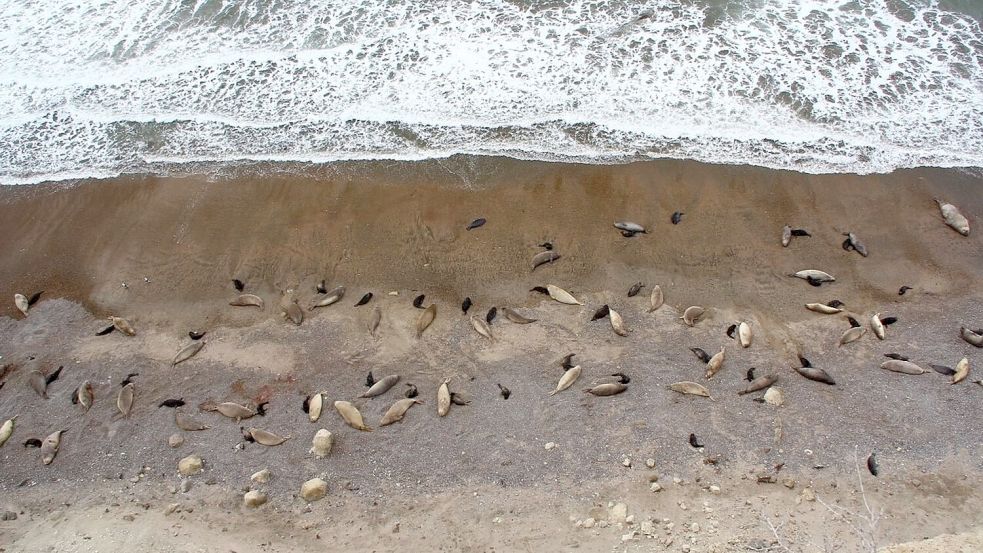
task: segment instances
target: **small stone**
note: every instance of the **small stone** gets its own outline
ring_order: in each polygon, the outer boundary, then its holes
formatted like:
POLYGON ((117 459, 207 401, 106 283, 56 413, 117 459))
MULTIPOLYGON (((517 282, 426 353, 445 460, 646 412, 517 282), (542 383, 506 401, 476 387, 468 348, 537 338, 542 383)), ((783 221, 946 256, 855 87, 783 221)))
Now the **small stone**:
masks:
POLYGON ((681 551, 684 553, 689 553, 689 552, 691 548, 689 544, 683 544, 681 547, 681 551))
POLYGON ((128 480, 132 483, 139 483, 140 479, 138 476, 133 476, 135 477, 132 477, 128 480))
POLYGON ((194 475, 203 471, 203 461, 198 455, 190 455, 180 460, 178 464, 178 469, 181 475, 186 476, 194 475))
POLYGON ((718 494, 721 492, 721 488, 717 485, 712 485, 709 487, 709 491, 714 494, 718 494))
POLYGON ((268 483, 271 477, 271 474, 269 470, 265 468, 253 474, 252 474, 250 478, 252 482, 262 484, 268 483))
POLYGON ((611 509, 609 517, 610 521, 616 523, 625 523, 627 516, 627 507, 625 503, 618 503, 611 509))
POLYGON ((682 479, 678 477, 673 477, 673 483, 676 485, 681 485, 682 483, 682 479))
POLYGON ((13 511, 4 511, 0 519, 4 521, 9 521, 16 520, 18 517, 17 513, 13 511))
POLYGON ((184 438, 180 433, 175 433, 170 435, 168 439, 168 445, 172 448, 176 448, 180 446, 184 443, 184 438))
POLYGON ((699 524, 694 522, 690 526, 690 528, 689 528, 691 532, 697 533, 701 530, 699 524))
POLYGON ((165 508, 164 512, 165 516, 169 515, 175 512, 179 506, 179 504, 177 503, 171 503, 165 508))
POLYGON ((622 463, 623 466, 631 468, 630 467, 632 466, 632 462, 630 458, 625 458, 622 463))
POLYGON ((628 515, 625 520, 626 524, 630 525, 634 524, 635 520, 635 516, 633 515, 628 515))
POLYGON ((784 479, 782 483, 786 488, 790 489, 794 489, 794 488, 796 484, 795 480, 791 479, 784 479))
POLYGON ((316 458, 323 458, 329 454, 333 446, 333 436, 329 430, 321 428, 317 431, 312 441, 312 446, 309 452, 313 454, 316 458))
POLYGON ((684 511, 689 509, 686 503, 682 501, 681 500, 678 504, 679 508, 684 511))
POLYGON ((171 485, 168 488, 169 493, 172 494, 176 494, 178 490, 177 486, 171 485))
POLYGON ((399 292, 397 291, 391 291, 387 293, 389 294, 387 295, 392 296, 398 296, 399 294, 399 292))
POLYGON ((495 517, 492 519, 492 523, 495 524, 501 524, 503 520, 501 517, 495 517))
POLYGON ((645 462, 646 466, 651 469, 655 467, 655 460, 652 458, 648 458, 645 462))
POLYGON ((640 532, 645 535, 653 535, 656 531, 655 526, 652 521, 647 520, 640 523, 640 532))
POLYGON ((544 449, 548 451, 552 450, 558 446, 555 442, 548 442, 544 445, 544 449))
POLYGON ((596 523, 595 519, 592 517, 585 519, 582 524, 583 528, 585 528, 589 529, 594 527, 596 523))
POLYGON ((659 479, 659 475, 656 473, 650 473, 648 477, 648 481, 651 482, 657 482, 659 479))
POLYGON ((784 396, 782 391, 779 387, 772 386, 764 394, 763 398, 766 403, 777 407, 783 405, 784 401, 784 396))
POLYGON ((326 482, 319 478, 313 478, 303 483, 300 494, 303 499, 309 502, 317 501, 326 495, 328 487, 326 482))
POLYGON ((621 538, 622 541, 629 541, 637 539, 637 532, 633 530, 633 531, 628 532, 627 534, 623 534, 621 538))
POLYGON ((815 495, 813 491, 810 487, 807 487, 802 490, 801 494, 801 498, 806 501, 812 502, 816 499, 815 495))
POLYGON ((659 492, 663 490, 663 488, 661 484, 657 482, 653 482, 650 486, 650 491, 653 492, 659 492))
POLYGON ((607 528, 605 527, 609 526, 609 522, 606 520, 601 520, 597 522, 598 527, 603 528, 607 528))
POLYGON ((128 522, 132 522, 135 520, 135 516, 130 514, 127 514, 122 517, 123 520, 128 522))
POLYGON ((674 541, 674 537, 672 536, 668 536, 663 540, 663 544, 666 546, 671 546, 674 541))
POLYGON ((191 480, 183 480, 180 488, 182 493, 186 493, 190 491, 192 487, 192 483, 191 480))
POLYGON ((268 498, 266 494, 260 491, 253 490, 244 494, 244 505, 248 507, 255 508, 260 506, 267 502, 268 498))
POLYGON ((392 531, 392 533, 399 533, 400 531, 400 523, 398 520, 396 523, 395 521, 392 531))

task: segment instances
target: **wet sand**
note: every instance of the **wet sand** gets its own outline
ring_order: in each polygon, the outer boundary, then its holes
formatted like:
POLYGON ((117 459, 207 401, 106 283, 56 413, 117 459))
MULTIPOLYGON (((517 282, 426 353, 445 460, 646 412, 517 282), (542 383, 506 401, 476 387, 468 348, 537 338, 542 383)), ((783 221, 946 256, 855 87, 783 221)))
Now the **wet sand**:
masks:
POLYGON ((921 170, 882 176, 821 176, 676 162, 600 167, 459 158, 440 162, 287 168, 274 177, 135 179, 0 190, 0 297, 46 290, 25 320, 8 301, 0 307, 0 356, 15 367, 0 390, 0 420, 18 413, 16 434, 0 451, 4 500, 26 514, 0 528, 15 550, 88 550, 80 532, 109 548, 172 550, 191 533, 206 551, 292 551, 312 547, 389 550, 409 542, 425 549, 486 551, 624 547, 633 550, 743 551, 763 544, 782 551, 767 522, 794 519, 777 533, 796 551, 810 550, 805 536, 826 536, 846 551, 864 550, 854 527, 801 495, 806 486, 827 503, 862 508, 853 456, 878 452, 881 477, 862 473, 870 499, 887 512, 876 532, 878 545, 979 530, 983 492, 974 484, 981 472, 978 373, 954 387, 941 375, 904 376, 877 369, 886 351, 902 352, 921 364, 953 365, 965 355, 979 372, 980 352, 958 338, 958 325, 983 326, 983 256, 978 229, 966 239, 942 224, 933 196, 957 204, 975 226, 983 214, 981 180, 961 171, 921 170), (410 381, 427 404, 411 409, 402 423, 363 434, 342 424, 330 401, 356 398, 368 372, 402 376, 394 392, 357 402, 372 427, 410 381), (242 443, 237 423, 196 408, 205 399, 270 403, 268 416, 244 421, 293 438, 274 448, 242 443), (868 332, 858 343, 837 347, 845 316, 811 314, 801 304, 837 298, 864 324, 875 311, 900 318, 881 343, 868 332), (310 313, 298 328, 279 317, 280 288, 294 288, 305 306, 319 280, 349 289, 342 303, 310 313), (480 316, 492 305, 510 306, 539 321, 525 326, 495 319, 495 343, 477 336, 458 306, 470 295, 480 316), (787 403, 777 408, 737 395, 749 366, 777 375, 787 403), (213 426, 171 450, 166 438, 176 431, 171 410, 155 407, 164 397, 185 397, 185 410, 213 426), (254 512, 239 505, 250 474, 266 466, 273 472, 269 504, 254 512), (60 428, 69 429, 55 463, 45 468, 22 442, 60 428), (435 416, 435 387, 447 377, 473 400, 442 419, 435 416), (628 392, 611 398, 589 397, 580 390, 618 371, 631 375, 628 392), (572 351, 586 372, 572 389, 548 398, 561 373, 557 360, 572 351), (421 292, 438 305, 437 321, 417 340, 412 298, 421 292), (207 471, 183 494, 175 463, 192 452, 204 457, 207 471), (44 401, 25 385, 31 368, 50 369, 67 367, 44 401), (708 383, 689 347, 728 351, 724 369, 708 383), (135 411, 125 420, 114 411, 118 381, 137 371, 135 411), (191 328, 208 330, 203 352, 175 368, 169 364, 191 328), (317 474, 329 481, 329 497, 308 509, 296 496, 301 482, 317 474), (799 353, 835 376, 835 388, 805 380, 791 369, 799 353), (589 315, 605 302, 621 312, 632 333, 623 339, 589 315), (267 300, 265 310, 229 307, 234 277, 267 300), (627 503, 634 525, 578 528, 586 518, 610 519, 609 501, 627 503), (137 336, 93 336, 108 314, 124 315, 138 328, 137 336), (564 306, 528 290, 550 282, 572 291, 586 306, 564 306), (303 396, 319 388, 330 400, 319 423, 311 424, 300 408, 303 396), (307 454, 312 436, 322 426, 336 435, 335 452, 319 461, 307 454), (636 281, 664 288, 667 306, 647 314, 648 288, 633 299, 625 291, 636 281), (681 396, 665 388, 679 379, 707 383, 715 400, 681 396), (831 272, 838 281, 817 289, 786 274, 807 267, 831 272), (95 384, 96 402, 84 416, 68 397, 85 378, 95 384), (737 319, 751 322, 755 343, 743 350, 724 333, 737 319), (531 273, 529 261, 545 239, 564 257, 531 273), (858 233, 872 253, 867 259, 839 247, 845 231, 858 233), (681 310, 694 303, 710 308, 707 317, 691 329, 678 320, 681 310), (611 225, 622 218, 649 226, 649 234, 624 239, 611 225), (781 248, 780 233, 785 222, 813 234, 781 248), (377 337, 365 327, 375 305, 384 314, 377 337), (620 540, 651 519, 659 532, 620 540), (60 522, 78 544, 68 538, 38 530, 60 522), (277 537, 269 547, 257 526, 270 525, 277 537), (368 290, 376 295, 368 307, 351 307, 368 290), (489 223, 470 232, 464 226, 479 216, 489 223), (498 396, 498 382, 513 390, 507 401, 498 396), (696 433, 706 448, 690 447, 688 434, 696 433), (668 222, 673 210, 686 213, 678 226, 668 222), (758 484, 761 474, 774 474, 776 483, 758 484), (649 491, 653 474, 666 490, 649 491))

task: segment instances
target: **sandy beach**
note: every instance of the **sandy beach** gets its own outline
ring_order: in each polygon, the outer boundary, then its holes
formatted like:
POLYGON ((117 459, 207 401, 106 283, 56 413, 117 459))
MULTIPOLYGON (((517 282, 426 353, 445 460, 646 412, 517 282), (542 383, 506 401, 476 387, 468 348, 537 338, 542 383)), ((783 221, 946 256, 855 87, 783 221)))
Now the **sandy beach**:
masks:
POLYGON ((0 329, 1 422, 17 415, 15 434, 0 450, 0 509, 18 517, 0 522, 0 551, 386 551, 400 549, 456 551, 881 551, 979 551, 983 544, 980 351, 959 338, 959 326, 983 327, 983 179, 971 170, 916 169, 881 175, 818 175, 681 161, 592 166, 456 156, 445 160, 240 168, 220 178, 139 176, 104 181, 0 187, 0 329), (306 308, 319 281, 348 290, 340 303, 309 312, 299 327, 281 317, 281 291, 291 290, 306 308), (924 367, 969 361, 973 372, 958 385, 942 374, 904 375, 878 368, 887 352, 898 352, 924 367), (478 336, 459 306, 466 296, 482 318, 491 306, 512 308, 537 322, 520 326, 499 315, 491 325, 495 341, 478 336), (757 403, 763 391, 739 396, 749 367, 778 377, 785 405, 757 403), (197 407, 207 399, 266 405, 267 415, 238 423, 197 407), (898 318, 881 342, 869 330, 858 342, 838 346, 851 314, 866 327, 874 312, 898 318), (416 384, 422 401, 400 423, 377 429, 379 419, 407 387, 416 384), (945 226, 933 198, 955 203, 974 227, 966 238, 945 226), (437 417, 436 388, 446 379, 472 402, 437 417), (354 431, 330 406, 335 399, 355 402, 375 432, 354 431), (626 392, 597 398, 581 391, 618 371, 631 376, 626 392), (202 432, 181 432, 162 399, 184 398, 182 411, 210 425, 202 432), (21 444, 66 429, 55 462, 42 466, 38 450, 21 444), (439 309, 434 323, 417 339, 412 299, 421 293, 439 309), (396 388, 377 398, 360 399, 367 373, 401 376, 396 388), (291 439, 275 448, 244 442, 239 426, 257 426, 291 439), (178 366, 170 364, 192 329, 207 331, 202 352, 178 366), (119 381, 136 372, 134 411, 124 419, 116 409, 119 381), (265 309, 231 307, 233 277, 265 300, 265 309), (590 316, 604 303, 619 311, 630 331, 624 338, 590 316), (708 381, 692 347, 727 352, 722 370, 708 381), (584 372, 573 387, 550 398, 569 352, 584 372), (835 377, 835 387, 808 380, 794 371, 800 354, 835 377), (322 460, 308 454, 312 436, 322 427, 335 434, 334 450, 322 460), (328 481, 328 497, 309 504, 298 496, 301 484, 314 476, 328 481), (32 369, 47 373, 65 366, 43 400, 27 384, 32 369), (320 421, 312 424, 300 407, 306 396, 320 390, 328 401, 320 421), (550 284, 563 287, 585 305, 563 305, 529 289, 550 284), (111 314, 127 318, 138 334, 95 336, 111 314), (668 385, 686 379, 706 384, 714 399, 672 393, 668 385), (725 333, 738 320, 750 323, 754 343, 745 350, 725 333), (96 397, 88 412, 70 401, 73 390, 88 379, 96 397), (816 288, 789 273, 819 268, 837 281, 816 288), (530 259, 550 241, 562 258, 530 272, 530 259), (204 460, 203 474, 178 476, 177 461, 194 453, 204 460), (844 232, 857 233, 871 253, 867 258, 841 248, 844 232), (805 302, 844 302, 844 314, 822 315, 804 309, 805 302), (649 232, 626 239, 611 224, 622 219, 643 224, 649 232), (24 318, 10 299, 43 290, 44 294, 24 318), (780 234, 785 223, 811 232, 783 249, 780 234), (679 315, 692 304, 708 310, 694 328, 683 324, 679 315), (248 489, 262 489, 269 501, 257 509, 242 506, 248 489), (661 285, 667 304, 649 313, 649 290, 661 285), (383 315, 375 336, 366 328, 376 306, 383 315), (249 481, 263 467, 274 475, 265 485, 249 481), (880 470, 875 478, 865 466, 874 451, 880 470), (636 281, 647 285, 636 298, 625 294, 636 281), (174 432, 184 437, 178 448, 167 445, 174 432), (352 307, 368 291, 371 303, 352 307), (479 216, 486 225, 465 230, 479 216))

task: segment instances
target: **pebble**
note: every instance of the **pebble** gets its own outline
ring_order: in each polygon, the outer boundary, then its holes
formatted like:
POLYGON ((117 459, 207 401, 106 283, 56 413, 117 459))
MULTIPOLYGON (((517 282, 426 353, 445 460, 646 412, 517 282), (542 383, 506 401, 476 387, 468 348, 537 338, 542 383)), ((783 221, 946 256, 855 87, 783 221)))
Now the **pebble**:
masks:
POLYGON ((265 468, 253 474, 252 474, 250 478, 252 482, 263 484, 268 483, 270 479, 271 475, 270 471, 265 468))
POLYGON ((795 480, 791 479, 785 479, 784 481, 783 479, 783 484, 786 488, 790 489, 794 489, 794 488, 796 484, 795 480))
POLYGON ((188 476, 194 475, 203 471, 203 461, 198 455, 190 455, 180 460, 178 464, 178 469, 181 475, 188 476))
POLYGON ((806 501, 812 502, 816 499, 815 495, 813 491, 810 487, 807 487, 802 490, 801 494, 801 498, 806 501))
POLYGON ((775 406, 782 406, 784 403, 784 396, 782 391, 779 387, 771 386, 765 393, 763 397, 764 400, 767 404, 775 406))
POLYGON ((625 458, 622 463, 623 466, 631 468, 630 467, 632 466, 632 462, 630 458, 625 458))
POLYGON ((610 523, 606 520, 601 520, 597 522, 597 526, 602 528, 606 528, 609 524, 610 523))
POLYGON ((0 520, 7 521, 9 521, 16 520, 18 517, 17 513, 12 511, 5 511, 0 518, 0 520))
POLYGON ((313 478, 303 483, 301 489, 300 494, 303 499, 309 502, 316 501, 326 496, 328 487, 326 482, 320 478, 313 478))
POLYGON ((165 516, 169 515, 175 512, 179 506, 179 504, 177 503, 171 503, 165 508, 164 512, 165 516))
POLYGON ((622 523, 626 522, 627 514, 627 507, 625 503, 617 503, 611 510, 609 518, 610 518, 611 522, 618 523, 622 523))
POLYGON ((592 528, 595 526, 596 522, 594 518, 590 516, 590 518, 585 519, 582 524, 583 529, 584 528, 592 528))
POLYGON ((553 449, 557 447, 557 444, 554 442, 548 442, 544 445, 544 449, 548 451, 553 449))
POLYGON ((711 493, 718 494, 721 492, 721 488, 716 485, 712 485, 708 488, 711 493))
POLYGON ((170 435, 168 439, 168 445, 172 448, 176 448, 180 446, 184 443, 184 438, 180 433, 175 433, 170 435))
POLYGON ((626 524, 630 525, 634 524, 635 520, 635 516, 633 515, 628 515, 625 520, 626 524))
POLYGON ((141 480, 140 479, 138 476, 133 476, 135 477, 132 477, 128 480, 132 483, 137 483, 141 480))
POLYGON ((639 534, 635 531, 633 530, 625 534, 622 535, 621 539, 623 542, 626 541, 636 540, 637 538, 637 534, 639 534))
POLYGON ((652 458, 648 458, 645 462, 646 466, 651 469, 655 467, 655 460, 652 458))
POLYGON ((653 535, 656 531, 655 526, 652 521, 647 520, 640 523, 640 530, 642 534, 647 535, 653 535))
POLYGON ((690 531, 696 533, 700 532, 700 528, 699 524, 694 522, 690 526, 690 531))
POLYGON ((682 483, 682 479, 678 477, 673 477, 673 483, 676 485, 681 485, 682 483))
POLYGON ((248 507, 255 508, 260 506, 267 502, 268 498, 266 494, 255 489, 244 494, 244 505, 248 507))
POLYGON ((663 490, 663 488, 661 484, 657 482, 653 482, 650 486, 650 491, 653 492, 659 492, 663 490))

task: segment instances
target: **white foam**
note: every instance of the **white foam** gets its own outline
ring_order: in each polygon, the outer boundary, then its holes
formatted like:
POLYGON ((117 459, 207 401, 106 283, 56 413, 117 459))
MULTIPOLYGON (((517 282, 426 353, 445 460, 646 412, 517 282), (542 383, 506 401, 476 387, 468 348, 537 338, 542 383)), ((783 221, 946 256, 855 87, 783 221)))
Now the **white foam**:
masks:
POLYGON ((614 163, 660 157, 756 165, 809 172, 886 172, 903 166, 983 166, 983 68, 977 59, 983 52, 983 36, 978 21, 914 0, 757 0, 725 17, 708 18, 709 0, 654 0, 635 7, 581 0, 562 3, 393 1, 259 0, 231 3, 201 0, 192 6, 178 0, 102 0, 98 3, 8 2, 0 10, 0 100, 0 183, 15 184, 83 176, 165 170, 170 163, 256 160, 317 161, 368 159, 421 159, 465 153, 534 159, 614 163))

